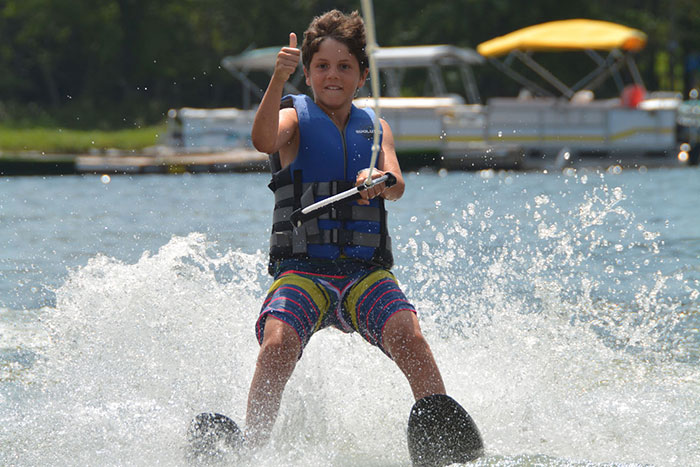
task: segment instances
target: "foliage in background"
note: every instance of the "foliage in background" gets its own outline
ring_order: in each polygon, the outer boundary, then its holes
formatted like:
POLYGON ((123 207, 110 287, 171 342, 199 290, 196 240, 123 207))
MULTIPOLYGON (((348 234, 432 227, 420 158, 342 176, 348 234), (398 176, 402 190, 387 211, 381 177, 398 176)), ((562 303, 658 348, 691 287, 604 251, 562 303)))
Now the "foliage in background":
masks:
MULTIPOLYGON (((334 7, 347 11, 360 8, 360 0, 283 0, 103 0, 0 0, 0 122, 17 126, 43 125, 76 128, 130 128, 164 121, 168 109, 185 106, 206 107, 241 106, 241 85, 219 65, 222 57, 250 48, 285 44, 289 30, 301 35, 312 17, 334 7)), ((454 0, 440 3, 411 0, 376 0, 374 4, 379 45, 411 45, 445 43, 473 47, 486 40, 523 27, 547 21, 580 17, 614 21, 646 31, 650 39, 647 48, 639 54, 638 63, 648 88, 685 90, 697 82, 699 72, 684 68, 684 63, 700 51, 700 3, 696 0, 666 0, 562 2, 558 0, 535 0, 527 3, 504 0, 454 0)), ((516 94, 517 86, 488 65, 476 71, 482 97, 516 94)), ((549 59, 548 66, 571 83, 581 76, 579 59, 549 59)))
POLYGON ((140 128, 105 131, 101 130, 81 130, 62 128, 16 128, 0 126, 0 156, 4 153, 10 154, 27 151, 41 151, 47 153, 84 154, 97 151, 102 153, 107 150, 139 150, 154 145, 165 131, 165 124, 140 128))

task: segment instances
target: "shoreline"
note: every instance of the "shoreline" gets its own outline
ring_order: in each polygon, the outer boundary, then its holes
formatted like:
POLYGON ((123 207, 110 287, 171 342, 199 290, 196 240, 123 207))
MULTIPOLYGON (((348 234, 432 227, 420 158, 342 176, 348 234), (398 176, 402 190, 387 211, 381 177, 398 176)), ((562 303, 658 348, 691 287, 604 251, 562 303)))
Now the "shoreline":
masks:
POLYGON ((118 151, 114 150, 98 154, 66 154, 31 151, 0 154, 0 176, 24 176, 94 174, 106 174, 110 175, 200 173, 246 172, 267 170, 268 159, 266 155, 253 150, 241 149, 217 152, 180 153, 161 147, 142 150, 118 151))
MULTIPOLYGON (((0 153, 0 176, 44 176, 89 174, 114 175, 252 172, 269 172, 268 155, 252 149, 244 148, 221 151, 182 152, 166 146, 156 146, 138 150, 111 150, 86 154, 54 153, 32 151, 0 153)), ((557 172, 566 170, 589 169, 609 170, 613 168, 626 169, 683 168, 696 166, 698 163, 682 163, 675 158, 617 157, 610 155, 572 160, 560 165, 554 160, 534 159, 511 157, 498 159, 487 154, 453 155, 442 156, 432 153, 410 152, 397 154, 403 171, 414 171, 422 169, 469 171, 489 170, 524 171, 550 171, 557 172)))

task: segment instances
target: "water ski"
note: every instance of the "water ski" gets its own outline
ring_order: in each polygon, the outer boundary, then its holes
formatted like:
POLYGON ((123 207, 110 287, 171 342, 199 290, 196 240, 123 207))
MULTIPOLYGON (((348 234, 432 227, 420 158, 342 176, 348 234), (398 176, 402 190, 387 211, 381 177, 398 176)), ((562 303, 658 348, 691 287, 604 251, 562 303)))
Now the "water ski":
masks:
POLYGON ((464 463, 477 459, 483 452, 483 442, 476 424, 465 410, 453 399, 446 395, 432 395, 418 400, 412 408, 408 424, 408 446, 411 459, 414 466, 444 466, 454 463, 464 463))
POLYGON ((189 427, 187 435, 191 455, 196 458, 209 457, 220 457, 227 453, 238 452, 243 445, 244 439, 242 432, 234 421, 224 415, 216 413, 201 413, 194 418, 189 427))

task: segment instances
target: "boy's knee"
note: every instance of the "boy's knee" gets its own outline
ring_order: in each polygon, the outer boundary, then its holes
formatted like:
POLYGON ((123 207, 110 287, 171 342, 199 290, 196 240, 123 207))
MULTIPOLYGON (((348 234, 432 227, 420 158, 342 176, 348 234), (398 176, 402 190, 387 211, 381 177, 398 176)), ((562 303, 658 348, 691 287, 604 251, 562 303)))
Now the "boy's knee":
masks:
POLYGON ((416 317, 413 312, 408 311, 405 313, 398 313, 390 318, 385 327, 383 334, 384 345, 392 351, 402 347, 415 349, 417 347, 421 347, 427 345, 421 331, 416 317))
POLYGON ((263 339, 260 349, 260 356, 263 357, 286 360, 296 360, 301 350, 301 343, 298 335, 292 327, 281 321, 273 318, 266 321, 263 339))

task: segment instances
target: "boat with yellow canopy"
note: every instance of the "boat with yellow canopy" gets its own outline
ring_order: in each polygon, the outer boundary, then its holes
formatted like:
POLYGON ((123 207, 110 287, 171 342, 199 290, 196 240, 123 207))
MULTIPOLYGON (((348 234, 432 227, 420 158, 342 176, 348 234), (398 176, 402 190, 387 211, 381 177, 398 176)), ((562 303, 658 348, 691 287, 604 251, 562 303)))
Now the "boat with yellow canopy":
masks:
POLYGON ((640 51, 645 47, 647 40, 646 34, 639 30, 611 22, 585 19, 571 19, 569 20, 553 21, 524 28, 482 43, 477 47, 477 51, 499 69, 537 95, 553 95, 551 91, 526 78, 512 67, 514 60, 519 60, 541 77, 563 96, 570 99, 580 89, 594 90, 611 75, 620 93, 623 89, 624 83, 619 70, 626 65, 634 85, 643 87, 643 83, 633 58, 633 53, 640 51), (534 52, 563 52, 565 51, 581 51, 588 55, 595 63, 595 69, 572 86, 568 86, 532 58, 534 52), (496 58, 505 55, 505 59, 501 62, 496 58), (602 56, 606 51, 607 57, 602 56))
MULTIPOLYGON (((635 166, 676 165, 679 143, 676 138, 676 109, 680 101, 678 97, 659 99, 647 94, 640 74, 634 62, 634 54, 644 48, 648 37, 642 31, 615 23, 585 19, 572 19, 544 23, 524 28, 479 44, 476 49, 491 64, 523 86, 517 97, 499 97, 489 99, 484 108, 483 140, 490 149, 509 148, 522 155, 518 166, 526 168, 539 168, 589 165, 630 165, 635 166), (572 85, 568 85, 532 57, 540 53, 559 53, 571 51, 579 52, 593 60, 592 70, 572 85), (609 99, 595 99, 594 91, 611 78, 618 90, 618 95, 609 99), (540 77, 524 74, 514 67, 519 61, 540 77)), ((462 145, 473 140, 473 133, 458 110, 446 131, 449 147, 457 154, 462 145)))

